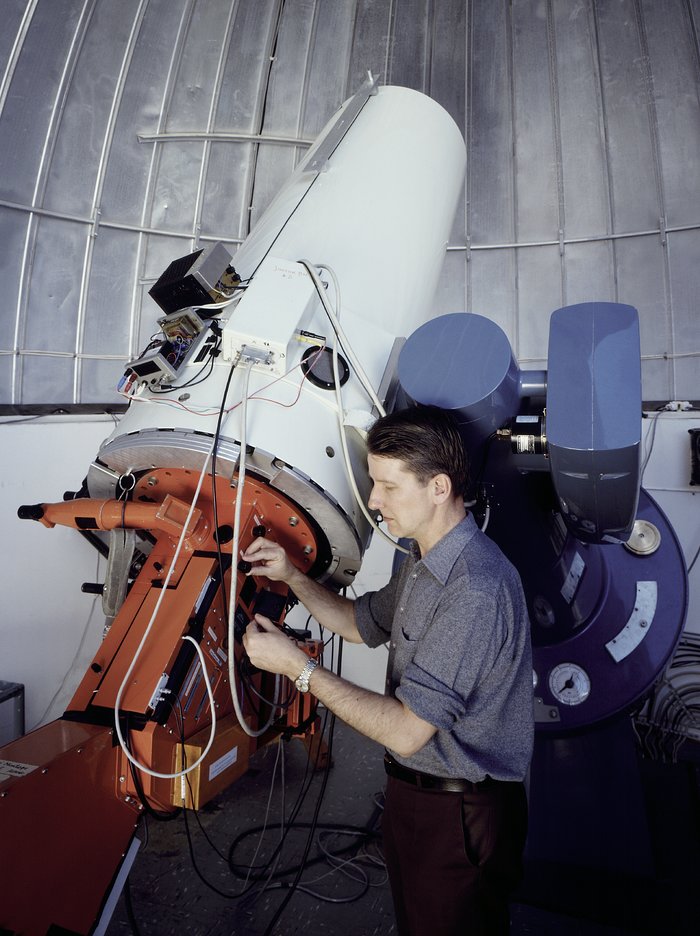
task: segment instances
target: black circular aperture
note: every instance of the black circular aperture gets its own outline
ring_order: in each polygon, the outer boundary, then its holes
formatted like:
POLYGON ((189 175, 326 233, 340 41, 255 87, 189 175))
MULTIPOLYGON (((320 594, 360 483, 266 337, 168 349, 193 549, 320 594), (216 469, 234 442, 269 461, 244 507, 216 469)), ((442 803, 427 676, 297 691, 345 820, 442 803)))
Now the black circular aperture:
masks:
MULTIPOLYGON (((312 346, 303 353, 301 366, 304 373, 313 384, 323 389, 335 390, 335 383, 333 369, 333 353, 331 349, 318 346, 312 346)), ((343 386, 349 378, 349 367, 346 360, 339 353, 338 358, 338 366, 340 385, 343 386)))
POLYGON ((220 546, 229 543, 233 538, 233 527, 225 523, 217 528, 214 533, 214 539, 220 546))

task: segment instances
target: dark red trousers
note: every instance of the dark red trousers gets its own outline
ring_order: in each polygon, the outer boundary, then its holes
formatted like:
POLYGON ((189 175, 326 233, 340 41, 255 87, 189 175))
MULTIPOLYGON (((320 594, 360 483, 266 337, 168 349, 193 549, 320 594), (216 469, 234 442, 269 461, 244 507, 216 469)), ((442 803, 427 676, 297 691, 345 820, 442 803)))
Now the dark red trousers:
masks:
POLYGON ((385 855, 400 936, 507 936, 510 927, 508 898, 522 876, 522 856, 527 828, 527 803, 523 784, 493 781, 486 789, 463 793, 425 790, 389 775, 382 826, 385 855))

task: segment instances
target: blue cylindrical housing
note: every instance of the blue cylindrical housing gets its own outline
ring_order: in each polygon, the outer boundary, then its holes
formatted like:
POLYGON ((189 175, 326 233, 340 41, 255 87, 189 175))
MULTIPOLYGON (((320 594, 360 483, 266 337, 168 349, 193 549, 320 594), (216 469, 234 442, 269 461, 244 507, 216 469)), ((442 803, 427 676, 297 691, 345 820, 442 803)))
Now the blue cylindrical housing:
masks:
POLYGON ((519 411, 519 371, 506 335, 496 323, 480 315, 472 313, 452 313, 427 321, 409 337, 400 354, 398 365, 398 379, 405 393, 416 403, 435 405, 454 412, 457 417, 467 446, 473 449, 519 411))

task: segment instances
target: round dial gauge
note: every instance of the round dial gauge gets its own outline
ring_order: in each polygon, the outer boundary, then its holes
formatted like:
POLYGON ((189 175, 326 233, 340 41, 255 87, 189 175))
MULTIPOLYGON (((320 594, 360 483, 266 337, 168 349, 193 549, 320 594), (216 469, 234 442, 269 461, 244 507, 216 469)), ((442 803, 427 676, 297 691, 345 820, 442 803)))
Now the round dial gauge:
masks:
POLYGON ((548 682, 550 690, 557 701, 563 704, 572 706, 580 704, 586 700, 590 694, 591 684, 589 676, 583 668, 573 663, 562 663, 554 667, 550 673, 548 682))

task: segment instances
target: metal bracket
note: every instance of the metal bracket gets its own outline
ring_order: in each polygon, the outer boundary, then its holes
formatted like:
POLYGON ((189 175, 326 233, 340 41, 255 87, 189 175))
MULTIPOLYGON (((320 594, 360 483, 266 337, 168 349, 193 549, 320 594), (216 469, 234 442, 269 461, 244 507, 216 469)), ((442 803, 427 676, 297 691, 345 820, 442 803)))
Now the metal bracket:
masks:
POLYGON ((325 169, 330 158, 371 96, 378 94, 378 79, 374 78, 371 72, 368 72, 367 79, 344 108, 336 121, 320 143, 313 156, 305 167, 305 171, 320 172, 325 169))
POLYGON ((122 604, 126 594, 129 573, 133 559, 136 533, 133 529, 118 528, 110 531, 109 552, 102 601, 103 612, 107 618, 114 618, 122 604))

